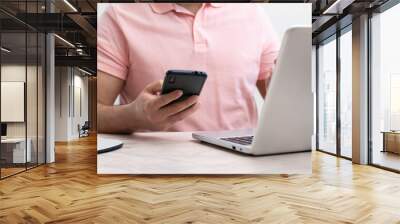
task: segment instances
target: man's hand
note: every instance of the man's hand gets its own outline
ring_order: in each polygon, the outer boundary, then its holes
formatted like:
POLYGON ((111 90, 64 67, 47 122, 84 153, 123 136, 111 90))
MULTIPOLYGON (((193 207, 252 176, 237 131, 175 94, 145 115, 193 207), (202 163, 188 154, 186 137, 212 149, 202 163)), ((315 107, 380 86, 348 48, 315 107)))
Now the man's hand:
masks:
POLYGON ((193 96, 183 101, 171 103, 182 95, 182 91, 175 91, 164 95, 160 95, 162 84, 162 80, 152 83, 145 87, 135 100, 127 104, 114 106, 115 99, 122 90, 124 85, 124 81, 106 73, 99 71, 98 76, 98 133, 130 133, 142 130, 150 130, 161 131, 167 129, 177 122, 186 118, 197 110, 199 106, 198 100, 198 96, 193 96))
POLYGON ((136 100, 131 103, 130 107, 132 110, 132 116, 135 116, 135 120, 139 121, 140 125, 138 128, 136 123, 132 128, 132 130, 138 129, 159 131, 166 130, 174 124, 184 119, 195 112, 199 108, 198 96, 192 96, 183 101, 170 104, 168 104, 182 96, 182 90, 177 90, 164 95, 159 95, 162 87, 162 81, 158 81, 150 84, 140 93, 136 100))

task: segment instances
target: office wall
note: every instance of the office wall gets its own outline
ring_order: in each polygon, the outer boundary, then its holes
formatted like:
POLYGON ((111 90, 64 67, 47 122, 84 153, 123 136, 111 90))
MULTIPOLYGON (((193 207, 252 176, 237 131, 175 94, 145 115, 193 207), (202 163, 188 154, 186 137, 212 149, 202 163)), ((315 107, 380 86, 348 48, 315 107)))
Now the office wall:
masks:
POLYGON ((55 136, 55 141, 68 141, 79 137, 78 125, 83 125, 85 121, 88 121, 89 115, 88 107, 89 105, 88 77, 83 75, 80 71, 75 68, 69 67, 56 67, 55 72, 56 83, 55 100, 55 127, 56 131, 55 136))
MULTIPOLYGON (((29 66, 25 67, 25 65, 11 64, 6 64, 1 66, 1 81, 18 81, 25 82, 25 73, 27 68, 27 107, 29 107, 29 111, 36 111, 37 107, 41 108, 43 105, 43 101, 38 101, 37 99, 36 84, 37 86, 36 71, 36 66, 29 66)), ((25 122, 12 122, 8 123, 7 132, 7 137, 25 137, 25 122)), ((37 116, 36 112, 34 113, 27 113, 28 133, 36 132, 36 124, 37 116)), ((5 107, 1 110, 6 109, 5 107)))
POLYGON ((70 132, 69 128, 68 119, 70 115, 69 106, 69 85, 70 81, 69 68, 67 67, 56 67, 55 70, 55 141, 67 141, 69 138, 68 133, 70 132))
POLYGON ((24 106, 25 98, 25 82, 6 82, 2 81, 0 89, 1 89, 1 108, 8 108, 8 110, 1 110, 1 122, 24 122, 24 110, 25 104, 24 106))
POLYGON ((73 106, 74 104, 73 112, 72 127, 72 136, 76 137, 79 135, 78 128, 78 124, 83 125, 85 121, 88 121, 88 105, 89 107, 88 97, 89 93, 88 92, 88 78, 86 75, 85 77, 81 76, 81 73, 76 74, 75 72, 74 77, 74 93, 73 91, 74 97, 73 95, 74 99, 73 106))

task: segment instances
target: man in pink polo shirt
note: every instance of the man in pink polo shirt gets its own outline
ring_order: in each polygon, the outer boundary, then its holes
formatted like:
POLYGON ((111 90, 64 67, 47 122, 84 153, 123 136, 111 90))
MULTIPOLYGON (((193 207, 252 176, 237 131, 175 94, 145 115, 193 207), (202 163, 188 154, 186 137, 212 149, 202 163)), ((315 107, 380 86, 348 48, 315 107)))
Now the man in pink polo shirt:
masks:
POLYGON ((256 4, 180 3, 137 3, 133 4, 112 4, 99 20, 98 27, 97 53, 98 69, 98 106, 99 132, 118 133, 131 133, 137 131, 153 130, 180 131, 221 130, 254 128, 257 121, 257 111, 253 96, 256 87, 265 98, 269 80, 279 48, 277 38, 268 19, 256 4), (166 71, 171 69, 198 70, 208 73, 208 77, 200 96, 193 96, 184 101, 163 107, 180 96, 181 92, 177 91, 164 95, 159 94, 166 71), (119 94, 122 105, 114 106, 113 103, 119 94))

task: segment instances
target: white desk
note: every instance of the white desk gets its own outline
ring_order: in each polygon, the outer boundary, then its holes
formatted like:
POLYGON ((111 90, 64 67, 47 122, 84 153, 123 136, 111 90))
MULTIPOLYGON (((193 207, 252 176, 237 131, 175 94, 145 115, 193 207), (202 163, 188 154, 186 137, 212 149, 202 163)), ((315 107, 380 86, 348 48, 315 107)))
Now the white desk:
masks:
POLYGON ((147 133, 136 133, 133 135, 109 135, 99 134, 97 138, 108 138, 122 141, 124 145, 121 149, 114 151, 98 155, 97 162, 97 170, 99 174, 311 174, 311 152, 256 157, 240 154, 193 140, 190 133, 186 132, 149 132, 147 133))
MULTIPOLYGON (((7 138, 5 139, 1 139, 1 144, 5 146, 11 145, 15 145, 12 149, 13 153, 12 154, 13 156, 12 163, 25 163, 26 158, 27 159, 26 163, 31 161, 31 145, 32 143, 30 138, 27 138, 27 142, 26 153, 25 150, 25 138, 7 138)), ((2 149, 2 151, 5 150, 6 149, 2 149)))

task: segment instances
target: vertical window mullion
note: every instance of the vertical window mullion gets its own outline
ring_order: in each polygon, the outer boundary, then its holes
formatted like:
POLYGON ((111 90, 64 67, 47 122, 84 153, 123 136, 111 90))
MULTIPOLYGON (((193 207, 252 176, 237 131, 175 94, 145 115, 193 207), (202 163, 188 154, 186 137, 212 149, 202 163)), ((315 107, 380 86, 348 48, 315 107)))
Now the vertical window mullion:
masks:
POLYGON ((336 33, 336 152, 337 156, 341 157, 341 106, 340 108, 341 104, 340 105, 341 99, 340 95, 341 93, 340 85, 341 83, 341 78, 340 49, 340 39, 341 33, 339 29, 338 29, 336 33))
MULTIPOLYGON (((25 85, 24 92, 25 90, 24 97, 24 110, 25 130, 25 169, 26 171, 28 167, 27 165, 27 161, 28 157, 27 152, 28 146, 27 135, 28 130, 27 125, 28 127, 27 110, 27 91, 28 87, 27 85, 28 77, 27 79, 28 67, 28 27, 26 23, 25 24, 25 85)), ((27 3, 28 5, 27 0, 25 2, 25 21, 27 21, 27 3)))
POLYGON ((319 109, 320 111, 319 104, 319 90, 320 92, 319 85, 319 44, 317 44, 316 47, 316 64, 316 80, 315 78, 316 86, 316 124, 316 149, 319 150, 319 109))
MULTIPOLYGON (((39 32, 37 29, 36 34, 36 79, 36 166, 40 165, 39 164, 39 32)), ((36 3, 36 12, 38 16, 39 14, 39 1, 37 0, 36 3)))
POLYGON ((368 101, 367 99, 368 105, 368 122, 367 126, 368 132, 368 150, 367 163, 369 164, 373 164, 373 154, 372 133, 372 66, 371 62, 372 50, 372 29, 371 27, 372 13, 370 10, 368 13, 367 28, 368 26, 367 37, 367 42, 368 47, 367 60, 368 68, 367 72, 368 94, 367 93, 368 101))

